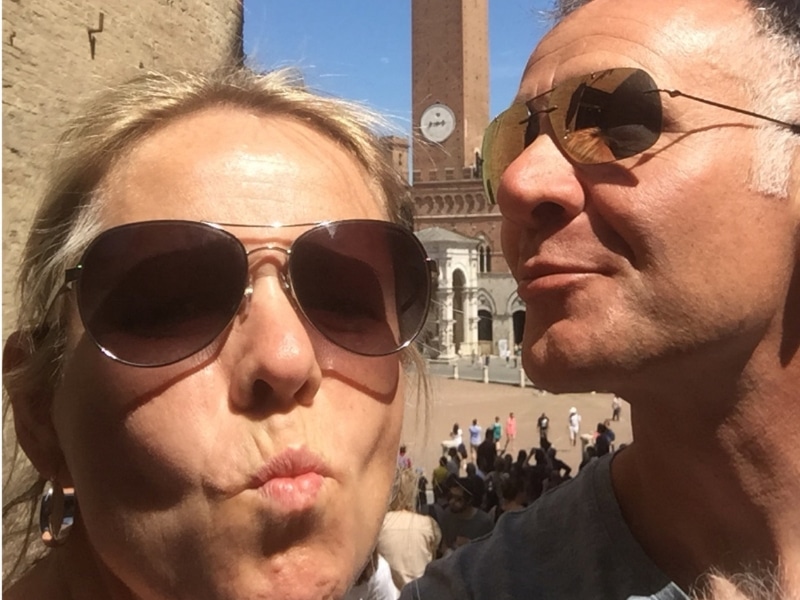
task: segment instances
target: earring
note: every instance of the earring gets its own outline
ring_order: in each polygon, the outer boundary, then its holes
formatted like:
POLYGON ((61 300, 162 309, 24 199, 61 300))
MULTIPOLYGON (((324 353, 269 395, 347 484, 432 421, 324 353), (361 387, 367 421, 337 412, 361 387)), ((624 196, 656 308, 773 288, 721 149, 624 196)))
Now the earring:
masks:
POLYGON ((70 487, 63 488, 52 480, 47 482, 40 503, 39 522, 42 542, 49 547, 56 547, 64 543, 74 523, 75 512, 77 504, 74 488, 70 487))

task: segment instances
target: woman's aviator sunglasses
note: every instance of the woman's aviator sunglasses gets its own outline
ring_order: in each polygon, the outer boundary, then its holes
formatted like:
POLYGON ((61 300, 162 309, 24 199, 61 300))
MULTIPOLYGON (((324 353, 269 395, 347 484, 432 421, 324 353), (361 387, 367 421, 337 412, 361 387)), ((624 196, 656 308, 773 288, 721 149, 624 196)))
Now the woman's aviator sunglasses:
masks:
POLYGON ((492 204, 496 202, 496 192, 501 176, 507 168, 540 134, 540 114, 546 114, 557 144, 570 159, 579 164, 605 164, 642 153, 654 145, 662 132, 662 93, 675 97, 683 97, 727 110, 769 121, 788 128, 793 132, 800 134, 800 123, 791 123, 674 90, 659 89, 652 77, 645 71, 635 68, 613 68, 607 70, 565 80, 550 90, 524 103, 516 103, 495 118, 485 132, 482 148, 483 163, 482 170, 485 193, 492 204), (540 110, 531 110, 543 96, 548 96, 546 108, 540 110))
POLYGON ((78 310, 86 332, 103 353, 122 363, 140 367, 158 367, 174 363, 205 349, 225 330, 236 315, 243 300, 250 293, 249 256, 256 252, 277 251, 288 255, 282 279, 300 311, 315 328, 335 345, 362 356, 379 356, 394 353, 407 346, 421 330, 426 318, 430 298, 432 262, 413 232, 393 223, 374 220, 350 220, 281 226, 286 227, 312 226, 286 248, 272 244, 247 251, 240 240, 222 227, 254 227, 238 225, 176 220, 159 220, 127 224, 104 231, 89 245, 77 266, 66 271, 66 285, 76 285, 78 310))

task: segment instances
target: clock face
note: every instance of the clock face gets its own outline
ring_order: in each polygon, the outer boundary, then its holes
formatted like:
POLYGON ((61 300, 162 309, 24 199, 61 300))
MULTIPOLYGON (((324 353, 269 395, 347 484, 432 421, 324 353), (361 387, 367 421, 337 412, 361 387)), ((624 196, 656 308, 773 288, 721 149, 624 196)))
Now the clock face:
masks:
POLYGON ((453 132, 455 128, 455 116, 452 110, 447 106, 441 103, 437 103, 430 106, 423 111, 420 121, 420 129, 424 138, 432 142, 439 143, 444 142, 453 132))

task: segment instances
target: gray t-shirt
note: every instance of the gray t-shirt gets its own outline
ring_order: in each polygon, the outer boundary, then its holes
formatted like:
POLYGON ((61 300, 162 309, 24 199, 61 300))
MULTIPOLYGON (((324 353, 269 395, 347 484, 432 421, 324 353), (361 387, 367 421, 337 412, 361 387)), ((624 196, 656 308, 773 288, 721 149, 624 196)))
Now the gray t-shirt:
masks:
POLYGON ((653 600, 687 600, 688 596, 657 567, 651 561, 634 538, 623 519, 611 485, 610 466, 612 454, 587 464, 576 478, 558 486, 523 511, 506 513, 501 517, 492 533, 462 547, 450 556, 429 564, 423 577, 406 585, 402 591, 401 600, 565 600, 635 600, 645 598, 653 600))
POLYGON ((442 540, 445 547, 453 547, 458 537, 464 537, 473 540, 478 538, 492 531, 494 524, 492 519, 487 513, 480 509, 475 509, 474 515, 468 519, 463 519, 447 510, 444 511, 440 522, 442 534, 442 540))

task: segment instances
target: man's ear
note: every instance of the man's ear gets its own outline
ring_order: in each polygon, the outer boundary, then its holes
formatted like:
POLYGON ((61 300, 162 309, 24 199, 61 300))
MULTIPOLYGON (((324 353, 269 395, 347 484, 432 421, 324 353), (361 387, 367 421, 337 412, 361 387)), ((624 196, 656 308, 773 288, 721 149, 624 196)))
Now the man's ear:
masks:
POLYGON ((33 352, 29 337, 16 330, 6 341, 3 352, 2 367, 7 393, 13 409, 15 430, 19 444, 34 466, 43 477, 50 479, 61 479, 65 468, 65 464, 51 416, 51 408, 53 397, 53 388, 50 381, 23 381, 8 375, 23 367, 32 360, 33 352))

